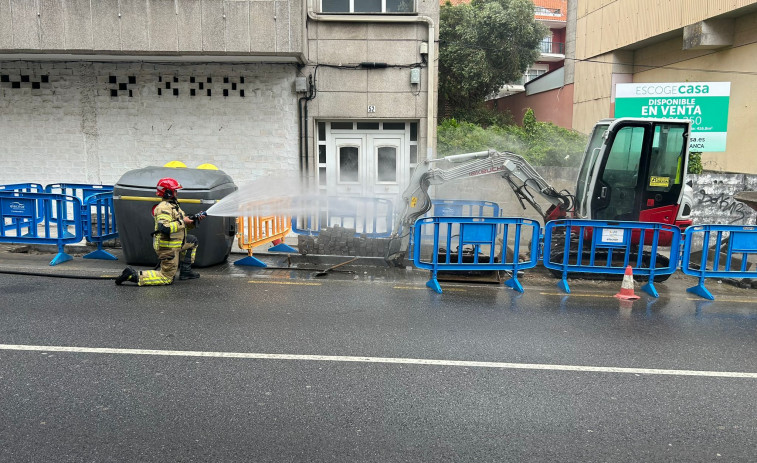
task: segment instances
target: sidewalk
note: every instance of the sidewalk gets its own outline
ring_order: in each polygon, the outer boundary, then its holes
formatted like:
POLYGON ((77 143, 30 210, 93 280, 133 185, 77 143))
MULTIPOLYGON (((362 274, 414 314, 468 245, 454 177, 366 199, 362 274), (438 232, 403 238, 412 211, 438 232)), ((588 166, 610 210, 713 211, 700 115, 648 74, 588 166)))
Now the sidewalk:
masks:
MULTIPOLYGON (((227 261, 217 265, 197 269, 203 275, 217 277, 284 278, 289 279, 318 280, 327 279, 394 282, 423 287, 429 278, 429 272, 412 267, 400 268, 390 266, 381 258, 361 257, 354 261, 328 272, 326 276, 316 277, 315 273, 350 260, 352 256, 307 255, 259 251, 253 255, 266 264, 266 268, 234 265, 235 261, 244 258, 246 254, 234 248, 227 261)), ((79 245, 66 246, 66 251, 74 259, 54 266, 49 265, 56 252, 55 246, 0 244, 0 274, 28 274, 58 277, 97 279, 115 279, 127 265, 121 248, 105 248, 119 260, 85 259, 81 257, 94 250, 95 246, 79 245)), ((558 292, 557 285, 559 280, 543 267, 539 266, 522 272, 519 278, 526 292, 536 290, 558 292)), ((697 284, 697 279, 677 271, 666 282, 654 283, 661 297, 695 296, 685 290, 697 284)), ((725 282, 714 278, 707 280, 706 284, 717 300, 731 298, 754 299, 756 289, 738 287, 737 282, 725 282)), ((602 293, 615 294, 620 287, 620 281, 569 279, 571 294, 592 293, 602 293)), ((453 278, 439 278, 442 287, 481 285, 492 286, 498 284, 510 292, 502 283, 510 275, 504 274, 496 278, 489 271, 486 277, 475 277, 452 275, 453 278)), ((642 282, 635 281, 636 294, 643 295, 640 290, 642 282)), ((149 267, 133 266, 139 271, 149 267)))

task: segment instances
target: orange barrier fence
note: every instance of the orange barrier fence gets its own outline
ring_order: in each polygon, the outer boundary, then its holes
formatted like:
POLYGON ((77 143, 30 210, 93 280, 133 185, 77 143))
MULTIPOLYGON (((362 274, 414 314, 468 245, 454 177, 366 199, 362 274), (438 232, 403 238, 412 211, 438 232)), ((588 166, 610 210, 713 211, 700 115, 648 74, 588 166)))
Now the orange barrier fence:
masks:
POLYGON ((274 251, 293 252, 298 251, 282 243, 278 245, 276 242, 283 241, 284 237, 291 232, 291 220, 289 216, 251 216, 237 218, 237 239, 239 248, 247 251, 248 256, 235 262, 234 265, 241 265, 261 267, 266 267, 267 265, 253 256, 253 248, 272 242, 277 245, 269 249, 274 251))

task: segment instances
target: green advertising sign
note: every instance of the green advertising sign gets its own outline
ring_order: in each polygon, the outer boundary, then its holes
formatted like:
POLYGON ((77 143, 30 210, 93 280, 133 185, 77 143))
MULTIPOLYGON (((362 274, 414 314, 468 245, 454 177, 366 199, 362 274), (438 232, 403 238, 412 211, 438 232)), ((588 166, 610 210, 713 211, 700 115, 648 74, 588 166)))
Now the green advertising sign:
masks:
POLYGON ((730 82, 683 82, 681 83, 636 83, 616 85, 615 108, 615 117, 641 117, 669 119, 689 119, 692 123, 692 132, 690 136, 690 151, 699 152, 712 152, 725 151, 730 91, 730 82))

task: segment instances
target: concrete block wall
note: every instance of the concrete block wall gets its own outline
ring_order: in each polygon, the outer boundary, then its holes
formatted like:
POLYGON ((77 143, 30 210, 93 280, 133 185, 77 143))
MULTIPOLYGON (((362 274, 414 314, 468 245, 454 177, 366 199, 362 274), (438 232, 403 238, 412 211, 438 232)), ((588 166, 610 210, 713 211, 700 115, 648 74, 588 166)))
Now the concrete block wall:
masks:
POLYGON ((709 172, 689 177, 694 181, 694 201, 692 214, 695 224, 754 225, 757 221, 757 213, 747 205, 734 199, 732 195, 744 191, 757 191, 757 175, 721 173, 713 173, 709 172))
POLYGON ((279 55, 303 62, 305 51, 303 36, 303 2, 298 0, 26 0, 1 0, 0 5, 0 52, 7 50, 15 53, 19 50, 50 53, 63 52, 87 55, 114 52, 128 52, 184 55, 198 53, 224 55, 279 55))
POLYGON ((32 182, 44 184, 62 182, 114 184, 125 171, 177 160, 191 167, 210 162, 229 174, 238 185, 260 177, 289 172, 296 176, 299 171, 297 97, 293 90, 296 68, 288 64, 161 64, 134 62, 92 62, 0 61, 0 183, 32 182))

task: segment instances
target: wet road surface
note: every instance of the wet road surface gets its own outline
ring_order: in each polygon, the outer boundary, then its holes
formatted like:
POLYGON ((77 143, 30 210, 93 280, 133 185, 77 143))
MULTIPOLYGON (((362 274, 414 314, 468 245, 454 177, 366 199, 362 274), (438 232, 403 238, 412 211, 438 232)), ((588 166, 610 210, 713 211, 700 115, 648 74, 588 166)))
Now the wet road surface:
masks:
POLYGON ((662 291, 659 300, 645 296, 628 307, 613 297, 618 281, 576 287, 568 297, 547 282, 524 279, 524 295, 497 285, 443 283, 444 294, 431 293, 419 279, 400 280, 358 273, 315 278, 291 270, 243 270, 220 274, 208 271, 198 280, 156 288, 118 287, 110 280, 78 280, 2 274, 0 324, 0 460, 9 461, 555 461, 753 461, 757 434, 757 309, 748 291, 733 291, 710 303, 680 291, 662 291))

